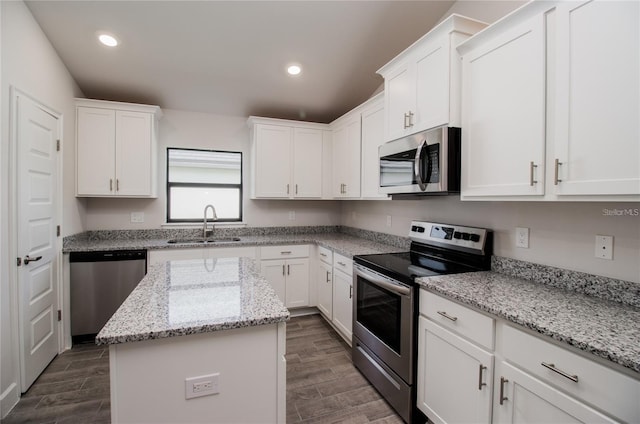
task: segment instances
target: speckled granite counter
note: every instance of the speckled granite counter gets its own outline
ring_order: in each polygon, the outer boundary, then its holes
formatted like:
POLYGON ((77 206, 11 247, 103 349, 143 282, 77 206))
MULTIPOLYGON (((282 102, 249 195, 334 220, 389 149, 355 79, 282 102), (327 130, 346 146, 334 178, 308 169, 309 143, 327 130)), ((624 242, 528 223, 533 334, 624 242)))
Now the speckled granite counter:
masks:
POLYGON ((640 374, 640 308, 611 301, 499 273, 488 271, 453 275, 422 278, 416 279, 421 286, 432 291, 531 329, 537 332, 623 366, 640 374))
POLYGON ((150 267, 149 272, 103 328, 96 338, 96 344, 113 344, 201 333, 282 322, 289 318, 289 313, 277 296, 269 283, 261 276, 254 260, 247 258, 223 258, 206 260, 184 260, 170 261, 150 267))
POLYGON ((315 244, 326 247, 348 257, 364 254, 399 252, 408 251, 408 242, 404 248, 343 233, 333 232, 331 233, 281 234, 240 236, 240 241, 211 244, 193 243, 177 243, 171 244, 167 242, 167 238, 133 238, 97 239, 80 238, 66 242, 63 249, 63 253, 76 252, 139 249, 155 250, 164 249, 207 248, 222 248, 246 246, 258 246, 292 244, 315 244))

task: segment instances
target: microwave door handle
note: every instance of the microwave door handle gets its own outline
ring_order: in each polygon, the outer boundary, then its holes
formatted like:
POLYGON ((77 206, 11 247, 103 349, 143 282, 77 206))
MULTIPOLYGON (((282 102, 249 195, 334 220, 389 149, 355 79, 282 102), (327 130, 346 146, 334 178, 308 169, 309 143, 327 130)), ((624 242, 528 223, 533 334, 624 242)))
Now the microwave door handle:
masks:
POLYGON ((375 275, 365 271, 358 267, 354 267, 355 269, 356 275, 366 280, 371 283, 400 295, 406 296, 410 295, 410 288, 403 286, 391 283, 375 275))
POLYGON ((418 185, 421 191, 426 191, 427 185, 422 174, 421 158, 423 149, 425 148, 427 144, 426 140, 419 144, 421 145, 417 148, 416 153, 414 160, 414 172, 416 179, 418 185))

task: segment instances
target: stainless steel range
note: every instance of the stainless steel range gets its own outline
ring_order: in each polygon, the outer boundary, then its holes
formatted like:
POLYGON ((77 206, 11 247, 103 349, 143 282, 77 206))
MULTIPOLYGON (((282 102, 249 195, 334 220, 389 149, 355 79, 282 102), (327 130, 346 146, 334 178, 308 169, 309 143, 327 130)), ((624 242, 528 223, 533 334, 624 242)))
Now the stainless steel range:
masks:
POLYGON ((485 229, 427 222, 413 221, 409 235, 412 241, 409 252, 388 254, 362 255, 354 257, 353 285, 355 294, 352 355, 354 364, 407 423, 424 422, 425 418, 416 408, 416 366, 418 297, 419 291, 414 279, 418 277, 489 270, 492 250, 492 232, 485 229))

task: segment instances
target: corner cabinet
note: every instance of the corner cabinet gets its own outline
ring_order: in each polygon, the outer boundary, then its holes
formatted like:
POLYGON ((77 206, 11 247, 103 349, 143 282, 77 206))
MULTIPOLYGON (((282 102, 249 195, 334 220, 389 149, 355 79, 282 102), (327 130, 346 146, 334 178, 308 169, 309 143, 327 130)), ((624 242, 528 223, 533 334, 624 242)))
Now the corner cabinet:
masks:
POLYGON ((152 198, 157 197, 157 124, 162 112, 159 107, 144 105, 84 99, 76 99, 76 197, 131 197, 152 198))
POLYGON ((324 124, 317 124, 268 118, 250 117, 248 123, 251 128, 252 158, 251 188, 252 198, 290 199, 305 198, 322 198, 323 192, 323 138, 328 127, 324 124))
POLYGON ((461 194, 462 200, 573 200, 640 201, 640 101, 640 3, 593 0, 577 2, 531 2, 457 47, 462 57, 462 173, 461 194))
POLYGON ((460 121, 460 70, 459 59, 455 49, 458 44, 485 27, 484 23, 458 15, 453 14, 383 67, 377 72, 385 79, 385 141, 389 141, 427 129, 443 125, 460 126, 460 121))

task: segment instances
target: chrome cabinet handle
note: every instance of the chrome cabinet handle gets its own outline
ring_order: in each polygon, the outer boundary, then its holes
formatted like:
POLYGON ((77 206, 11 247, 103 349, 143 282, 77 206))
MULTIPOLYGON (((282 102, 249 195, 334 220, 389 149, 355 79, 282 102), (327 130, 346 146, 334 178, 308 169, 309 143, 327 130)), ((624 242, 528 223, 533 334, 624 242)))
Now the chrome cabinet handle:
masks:
POLYGON ((448 314, 444 311, 437 311, 437 313, 445 318, 450 320, 454 322, 457 321, 458 318, 454 316, 452 316, 448 314))
POLYGON ((535 186, 533 185, 539 182, 536 180, 534 180, 534 169, 537 168, 537 164, 536 166, 532 160, 530 163, 530 186, 535 186))
POLYGON ((113 191, 113 179, 110 179, 109 181, 110 191, 113 191))
POLYGON ((577 383, 579 380, 577 375, 572 375, 555 367, 554 363, 549 363, 541 362, 541 365, 546 368, 572 381, 577 383))
POLYGON ((42 258, 42 256, 38 256, 34 258, 30 258, 28 255, 24 258, 24 264, 27 265, 31 262, 35 262, 41 260, 42 258))
POLYGON ((282 274, 284 277, 285 273, 285 266, 283 263, 282 268, 282 274))
POLYGON ((405 113, 404 116, 404 121, 403 125, 404 129, 405 129, 409 128, 409 124, 408 122, 409 118, 409 114, 405 113))
POLYGON ((337 262, 338 265, 345 267, 347 265, 345 263, 341 262, 337 262))
POLYGON ((323 253, 320 253, 320 256, 325 257, 327 257, 327 255, 323 253))
POLYGON ((330 282, 330 272, 328 271, 326 271, 326 282, 330 282))
POLYGON ((290 265, 287 265, 287 275, 290 275, 290 265))
POLYGON ((487 385, 487 384, 483 382, 483 370, 487 369, 487 367, 482 365, 483 364, 479 364, 478 386, 478 390, 482 390, 482 387, 487 385))
POLYGON ((298 194, 298 184, 295 184, 295 194, 298 194))
POLYGON ((119 191, 119 179, 116 179, 116 191, 119 191))
POLYGON ((561 181, 563 180, 559 179, 559 166, 562 165, 562 162, 558 161, 560 160, 556 158, 555 160, 554 175, 554 185, 558 185, 559 182, 563 182, 561 181))
POLYGON ((292 251, 281 251, 280 253, 283 255, 288 255, 292 253, 292 251))
POLYGON ((409 111, 409 127, 413 127, 414 123, 413 122, 414 113, 411 111, 409 111))
POLYGON ((352 299, 353 291, 353 286, 350 286, 349 300, 350 299, 352 299))
POLYGON ((503 378, 505 377, 501 377, 500 382, 500 389, 499 400, 499 404, 502 405, 505 400, 508 400, 508 397, 504 396, 504 385, 510 380, 503 378))
POLYGON ((290 192, 290 186, 288 183, 286 186, 286 193, 289 194, 290 192))

